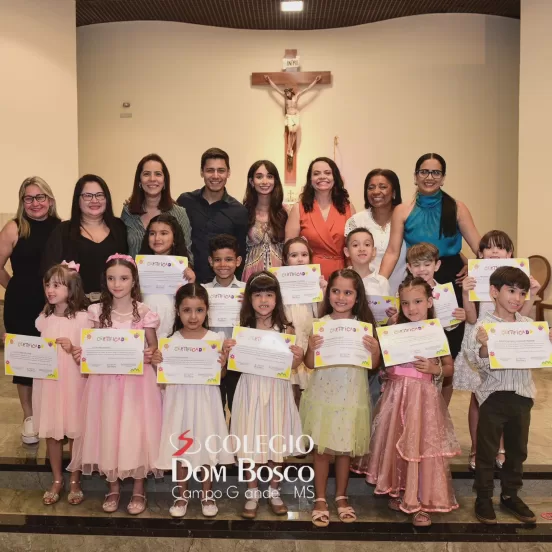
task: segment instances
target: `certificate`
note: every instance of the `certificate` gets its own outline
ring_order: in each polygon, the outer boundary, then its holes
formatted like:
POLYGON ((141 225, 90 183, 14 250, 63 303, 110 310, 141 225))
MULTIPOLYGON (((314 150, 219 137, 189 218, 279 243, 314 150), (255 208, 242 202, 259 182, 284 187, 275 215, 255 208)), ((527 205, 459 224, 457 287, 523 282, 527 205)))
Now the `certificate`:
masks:
POLYGON ((389 318, 385 311, 391 307, 398 309, 398 298, 390 296, 367 295, 367 299, 370 309, 372 312, 378 326, 385 325, 388 323, 389 318))
POLYGON ((451 354, 447 339, 439 319, 432 319, 418 322, 413 322, 377 328, 377 332, 379 339, 385 366, 407 363, 416 361, 416 356, 427 358, 434 358, 451 354))
POLYGON ((295 336, 271 331, 247 328, 238 326, 234 328, 232 337, 238 342, 231 350, 228 362, 228 369, 251 374, 280 379, 289 380, 291 375, 291 369, 293 361, 293 355, 289 347, 295 344, 295 336))
POLYGON ((159 348, 162 353, 163 361, 157 368, 157 382, 165 384, 187 384, 220 385, 221 373, 221 366, 219 362, 221 347, 221 341, 217 341, 174 338, 161 338, 159 342, 159 348))
POLYGON ((184 269, 188 267, 188 258, 181 256, 155 255, 137 255, 135 260, 137 265, 139 276, 141 290, 143 294, 174 295, 179 288, 188 282, 183 276, 184 269))
POLYGON ((549 327, 547 322, 514 322, 512 323, 493 323, 483 324, 488 336, 488 346, 490 369, 532 369, 552 366, 552 348, 549 337, 549 327))
POLYGON ((343 320, 330 320, 313 322, 313 334, 323 336, 324 340, 322 345, 315 353, 315 368, 340 364, 347 364, 369 369, 372 368, 372 358, 370 352, 365 348, 362 340, 364 336, 373 334, 373 328, 371 324, 349 319, 343 320))
POLYGON ((11 334, 7 333, 5 336, 5 349, 4 353, 5 363, 5 375, 18 376, 30 378, 58 380, 58 367, 57 346, 54 339, 31 336, 11 334))
POLYGON ((117 329, 82 329, 81 334, 81 373, 88 374, 135 375, 143 375, 143 359, 145 344, 145 330, 117 329))
POLYGON ((241 304, 239 301, 240 295, 244 293, 244 288, 217 287, 215 288, 205 288, 209 296, 209 325, 213 328, 218 328, 233 327, 239 325, 241 304))
MULTIPOLYGON (((519 268, 529 276, 530 275, 529 262, 528 258, 519 258, 513 259, 468 259, 468 275, 475 278, 476 282, 476 286, 474 290, 469 291, 469 301, 492 301, 490 294, 490 285, 489 280, 492 273, 498 268, 504 266, 510 266, 519 268)), ((529 300, 530 294, 528 293, 525 300, 529 300)))
POLYGON ((440 320, 442 327, 450 327, 461 323, 461 320, 456 319, 452 314, 455 309, 459 308, 455 292, 452 283, 448 283, 444 284, 438 284, 433 289, 433 304, 436 317, 440 320))
POLYGON ((296 304, 303 304, 323 301, 323 294, 320 285, 320 281, 321 273, 319 264, 311 264, 309 265, 287 266, 272 268, 270 270, 277 278, 279 282, 283 300, 285 305, 296 304))

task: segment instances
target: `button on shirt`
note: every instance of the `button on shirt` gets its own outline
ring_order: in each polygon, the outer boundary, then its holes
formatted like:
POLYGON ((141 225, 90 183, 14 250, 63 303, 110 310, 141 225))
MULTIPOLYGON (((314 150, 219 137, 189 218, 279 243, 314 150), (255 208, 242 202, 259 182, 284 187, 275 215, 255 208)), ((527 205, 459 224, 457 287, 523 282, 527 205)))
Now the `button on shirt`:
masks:
MULTIPOLYGON (((198 283, 207 283, 213 279, 214 274, 208 262, 209 252, 209 240, 213 237, 222 234, 232 235, 237 239, 240 256, 245 260, 246 252, 246 238, 249 224, 247 209, 225 191, 222 199, 211 204, 203 197, 204 187, 194 191, 181 194, 177 201, 178 204, 185 208, 192 227, 192 249, 194 261, 194 269, 198 283)), ((239 267, 236 272, 237 278, 241 277, 243 267, 239 267)))
MULTIPOLYGON (((497 316, 491 311, 485 313, 481 320, 477 322, 472 332, 469 334, 467 347, 469 358, 473 358, 478 367, 481 378, 481 384, 475 391, 476 397, 480 406, 493 392, 500 391, 512 391, 521 396, 530 398, 534 398, 536 394, 536 390, 530 370, 524 369, 490 369, 489 358, 480 358, 479 353, 481 345, 476 338, 477 332, 482 325, 488 323, 500 323, 509 324, 497 316)), ((525 317, 515 313, 515 322, 532 322, 531 318, 525 317)))

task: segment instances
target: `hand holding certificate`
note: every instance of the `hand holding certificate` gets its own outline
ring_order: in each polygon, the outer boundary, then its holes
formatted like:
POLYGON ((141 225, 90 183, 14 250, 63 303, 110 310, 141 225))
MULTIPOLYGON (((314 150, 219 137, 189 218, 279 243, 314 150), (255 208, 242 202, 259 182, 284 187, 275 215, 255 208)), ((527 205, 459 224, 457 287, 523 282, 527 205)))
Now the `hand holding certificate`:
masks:
MULTIPOLYGON (((492 273, 498 268, 504 266, 510 266, 519 268, 530 277, 529 262, 528 258, 518 258, 514 259, 511 258, 507 259, 468 259, 468 276, 475 278, 475 289, 469 291, 469 301, 491 301, 490 293, 490 285, 489 280, 492 273)), ((527 295, 526 300, 530 299, 529 293, 527 295)))
POLYGON ((438 319, 419 321, 377 328, 377 333, 379 338, 385 367, 417 361, 417 357, 432 358, 450 355, 449 345, 443 329, 438 319))
POLYGON ((187 281, 183 274, 188 265, 188 258, 180 256, 156 255, 137 255, 136 260, 139 276, 141 291, 145 294, 174 295, 179 288, 187 283, 187 281))
POLYGON ((211 327, 216 328, 233 327, 239 325, 240 313, 241 306, 240 297, 244 292, 244 288, 231 288, 218 287, 214 288, 206 288, 209 298, 209 322, 211 327))
POLYGON ((5 336, 5 374, 8 375, 39 379, 44 379, 57 380, 58 376, 57 365, 58 361, 56 340, 39 337, 11 334, 7 333, 5 336))
POLYGON ((387 325, 389 318, 387 311, 391 308, 398 309, 399 301, 397 297, 387 296, 367 295, 367 300, 370 308, 378 325, 387 325))
POLYGON ((456 325, 462 322, 462 321, 454 317, 454 311, 459 308, 452 282, 444 284, 438 284, 433 289, 433 304, 436 316, 440 321, 443 327, 448 327, 456 325))
POLYGON ((310 265, 284 266, 269 269, 275 275, 279 282, 283 300, 285 305, 296 304, 303 304, 323 301, 323 294, 320 285, 321 272, 319 263, 310 265))

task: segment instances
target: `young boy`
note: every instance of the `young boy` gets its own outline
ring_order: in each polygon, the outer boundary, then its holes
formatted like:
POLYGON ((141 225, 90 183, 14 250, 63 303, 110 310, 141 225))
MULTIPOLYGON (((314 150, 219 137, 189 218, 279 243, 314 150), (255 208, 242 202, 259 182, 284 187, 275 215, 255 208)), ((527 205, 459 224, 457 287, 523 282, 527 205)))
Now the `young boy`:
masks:
POLYGON ((500 439, 503 432, 507 452, 506 459, 500 472, 501 486, 500 504, 523 523, 536 523, 536 516, 518 496, 518 492, 522 487, 523 462, 527 459, 527 448, 531 409, 535 395, 535 387, 530 369, 489 369, 488 336, 482 324, 493 323, 531 322, 530 318, 524 317, 519 314, 530 288, 530 278, 520 269, 513 267, 500 267, 490 276, 490 294, 495 304, 494 310, 488 311, 476 326, 468 341, 468 347, 477 362, 481 378, 481 384, 475 392, 480 408, 477 432, 475 484, 477 495, 475 506, 475 514, 478 520, 486 524, 497 524, 496 515, 492 504, 494 467, 500 439))
MULTIPOLYGON (((242 258, 239 254, 239 247, 237 239, 233 236, 226 234, 221 234, 209 240, 209 253, 208 262, 215 274, 215 277, 212 282, 204 284, 205 288, 229 287, 234 288, 244 288, 246 284, 238 280, 235 276, 236 269, 241 265, 242 258)), ((227 371, 221 382, 220 387, 223 409, 228 402, 228 408, 231 414, 234 395, 239 378, 241 374, 239 372, 227 371)), ((211 330, 219 334, 222 339, 231 338, 233 329, 232 327, 228 327, 222 328, 212 327, 211 330)))

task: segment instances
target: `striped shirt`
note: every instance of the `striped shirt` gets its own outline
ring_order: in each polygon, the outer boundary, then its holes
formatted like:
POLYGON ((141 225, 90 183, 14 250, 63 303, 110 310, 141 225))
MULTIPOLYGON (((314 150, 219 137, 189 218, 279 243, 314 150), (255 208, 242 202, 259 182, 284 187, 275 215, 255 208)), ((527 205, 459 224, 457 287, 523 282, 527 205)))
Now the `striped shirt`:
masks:
MULTIPOLYGON (((218 288, 222 287, 239 288, 245 288, 246 284, 247 283, 239 281, 235 276, 232 282, 228 286, 224 286, 220 285, 215 277, 212 281, 201 285, 206 288, 218 288)), ((227 339, 232 339, 233 327, 210 327, 210 329, 218 334, 222 340, 227 339)))
MULTIPOLYGON (((488 311, 476 324, 472 332, 469 334, 467 346, 469 356, 474 359, 478 367, 481 378, 481 384, 475 391, 476 397, 480 406, 493 392, 500 391, 512 391, 521 396, 530 398, 534 398, 536 394, 536 389, 533 380, 531 371, 527 369, 490 369, 489 358, 481 358, 479 355, 481 344, 477 341, 476 336, 479 329, 484 323, 509 323, 495 315, 493 311, 488 311)), ((531 318, 525 317, 515 313, 515 322, 532 322, 531 318)))

